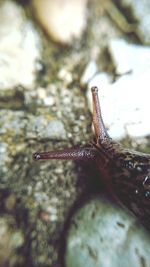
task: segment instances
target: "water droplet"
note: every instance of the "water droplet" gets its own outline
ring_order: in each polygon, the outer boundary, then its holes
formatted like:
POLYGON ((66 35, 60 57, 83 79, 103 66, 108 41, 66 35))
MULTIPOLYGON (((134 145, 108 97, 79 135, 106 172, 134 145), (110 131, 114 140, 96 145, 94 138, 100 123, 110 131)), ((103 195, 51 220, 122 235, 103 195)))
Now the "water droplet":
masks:
POLYGON ((139 195, 139 190, 137 188, 135 191, 136 196, 138 193, 139 195))
POLYGON ((145 194, 146 199, 148 197, 150 197, 150 191, 146 191, 145 194))
POLYGON ((142 170, 143 169, 139 166, 137 166, 137 169, 140 173, 142 170))
POLYGON ((143 185, 145 189, 150 189, 150 177, 149 176, 145 176, 144 178, 143 185))

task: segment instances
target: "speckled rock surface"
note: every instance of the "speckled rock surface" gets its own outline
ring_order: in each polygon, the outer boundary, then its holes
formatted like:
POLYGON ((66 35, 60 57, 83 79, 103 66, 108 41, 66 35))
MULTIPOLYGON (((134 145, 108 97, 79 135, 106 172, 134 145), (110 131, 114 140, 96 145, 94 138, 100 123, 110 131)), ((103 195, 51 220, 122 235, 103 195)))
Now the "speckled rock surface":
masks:
POLYGON ((66 267, 81 267, 86 265, 88 267, 98 266, 117 267, 130 267, 135 266, 139 267, 144 266, 149 266, 150 258, 150 238, 146 231, 144 231, 142 226, 132 217, 124 211, 110 203, 104 199, 100 197, 91 201, 82 208, 74 217, 71 222, 71 227, 68 236, 66 258, 66 267))
MULTIPOLYGON (((33 161, 32 154, 38 150, 55 149, 66 146, 70 146, 67 139, 73 143, 73 138, 78 144, 80 139, 78 134, 80 130, 84 132, 82 128, 86 116, 84 108, 84 99, 79 96, 78 89, 73 93, 66 89, 62 91, 55 88, 54 103, 50 110, 47 106, 40 107, 34 110, 34 112, 21 110, 0 109, 0 159, 0 195, 1 203, 0 205, 1 215, 5 216, 9 216, 13 219, 15 216, 16 225, 24 234, 24 242, 19 250, 22 256, 22 265, 35 266, 52 266, 56 261, 58 264, 58 249, 60 245, 61 234, 66 216, 79 195, 85 187, 83 181, 77 186, 80 181, 79 177, 83 176, 81 167, 71 162, 61 162, 53 161, 40 164, 33 161), (68 107, 64 110, 62 102, 63 97, 57 97, 66 94, 66 98, 70 101, 74 100, 72 107, 68 107), (70 121, 72 130, 67 131, 67 114, 70 114, 70 121), (81 115, 81 121, 77 120, 81 115), (10 199, 13 193, 14 199, 10 199), (10 208, 7 208, 9 202, 10 208), (73 106, 73 113, 71 111, 73 106)), ((19 264, 21 255, 16 252, 15 263, 19 264)), ((7 263, 11 264, 11 255, 7 263)), ((29 101, 29 96, 25 99, 29 101)), ((9 252, 13 255, 13 251, 9 252)), ((30 105, 27 106, 30 110, 30 105)))
MULTIPOLYGON (((93 73, 108 72, 111 78, 114 68, 107 51, 110 38, 124 37, 124 33, 112 21, 105 9, 99 4, 99 0, 92 1, 89 8, 89 22, 84 36, 80 40, 74 41, 71 47, 58 46, 47 38, 31 15, 32 13, 26 1, 5 1, 1 4, 5 3, 8 9, 5 14, 10 12, 10 7, 16 8, 20 14, 13 17, 11 24, 7 15, 0 25, 0 29, 6 29, 8 40, 7 46, 11 55, 20 51, 16 44, 17 36, 21 45, 23 55, 22 60, 16 56, 11 57, 11 67, 6 76, 1 71, 0 78, 2 82, 0 86, 0 227, 0 237, 3 237, 3 241, 0 245, 0 266, 41 267, 63 267, 62 257, 64 253, 64 242, 66 235, 64 230, 73 212, 82 205, 80 199, 86 195, 87 199, 98 191, 104 191, 102 186, 97 187, 96 174, 92 170, 92 180, 88 167, 75 162, 55 161, 35 162, 32 157, 33 152, 42 151, 87 144, 92 139, 91 122, 91 116, 86 99, 86 82, 80 79, 92 60, 95 65, 93 73), (22 29, 21 33, 17 25, 18 20, 21 21, 22 29), (35 64, 28 65, 31 59, 35 64), (27 41, 29 50, 24 46, 27 41), (31 34, 31 27, 36 35, 31 34), (36 64, 36 59, 41 61, 36 64), (38 45, 36 51, 36 40, 38 45), (14 39, 12 43, 11 35, 14 39), (22 80, 22 70, 24 79, 22 80), (35 35, 39 38, 34 39, 35 35)), ((0 52, 4 58, 6 50, 4 46, 0 52)), ((150 151, 150 147, 147 142, 145 150, 150 151)), ((145 148, 141 142, 139 147, 145 148)), ((133 144, 137 147, 136 139, 133 144)), ((11 8, 11 17, 14 14, 11 8)), ((107 77, 103 76, 105 83, 107 77)), ((0 31, 0 37, 6 34, 2 35, 0 31)))

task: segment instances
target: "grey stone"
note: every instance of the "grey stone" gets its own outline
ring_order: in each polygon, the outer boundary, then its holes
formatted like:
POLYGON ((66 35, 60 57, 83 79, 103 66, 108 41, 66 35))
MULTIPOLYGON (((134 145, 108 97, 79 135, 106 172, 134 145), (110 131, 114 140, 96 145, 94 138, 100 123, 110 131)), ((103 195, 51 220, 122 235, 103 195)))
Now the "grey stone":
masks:
POLYGON ((35 116, 30 116, 30 121, 27 126, 26 129, 26 137, 29 138, 36 138, 39 140, 62 140, 66 139, 66 133, 65 128, 63 124, 60 120, 49 119, 41 115, 40 116, 34 117, 35 116))
POLYGON ((134 16, 138 21, 137 32, 140 38, 143 43, 150 44, 150 15, 149 17, 150 11, 150 1, 148 0, 142 0, 144 1, 138 0, 121 0, 120 2, 126 9, 127 7, 131 8, 134 16))
POLYGON ((67 240, 66 263, 66 267, 84 267, 82 266, 91 267, 95 266, 99 267, 101 266, 110 267, 114 266, 117 267, 134 267, 149 266, 150 258, 150 238, 145 229, 141 225, 137 223, 136 219, 121 209, 109 203, 104 199, 94 199, 79 210, 72 220, 71 226, 67 240))

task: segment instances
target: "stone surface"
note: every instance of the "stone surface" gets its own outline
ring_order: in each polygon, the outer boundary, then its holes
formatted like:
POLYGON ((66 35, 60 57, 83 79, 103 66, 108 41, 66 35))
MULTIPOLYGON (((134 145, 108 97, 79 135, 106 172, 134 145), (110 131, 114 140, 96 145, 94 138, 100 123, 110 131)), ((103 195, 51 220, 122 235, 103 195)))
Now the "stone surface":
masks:
POLYGON ((36 118, 31 116, 30 117, 27 127, 26 125, 26 138, 36 138, 36 139, 41 141, 44 140, 66 140, 66 132, 64 126, 62 122, 58 120, 49 118, 49 119, 43 116, 37 116, 36 118))
POLYGON ((126 74, 127 73, 131 72, 133 76, 134 75, 138 75, 137 76, 150 69, 150 46, 145 46, 129 43, 128 43, 123 39, 111 39, 109 43, 109 48, 108 48, 111 55, 114 63, 116 67, 116 71, 118 75, 126 74))
POLYGON ((150 29, 149 31, 150 25, 150 15, 149 17, 150 9, 150 1, 148 0, 140 1, 142 0, 121 0, 120 3, 123 7, 128 8, 130 8, 132 11, 134 18, 138 21, 137 32, 141 41, 143 41, 143 43, 150 44, 150 29))
POLYGON ((135 266, 139 267, 144 266, 149 266, 150 258, 150 238, 145 229, 141 225, 137 223, 136 219, 132 217, 124 211, 119 208, 111 204, 103 198, 99 198, 91 201, 80 209, 71 221, 71 227, 68 235, 66 257, 66 267, 81 267, 85 266, 90 267, 96 266, 119 267, 130 267, 135 266))
POLYGON ((97 71, 98 71, 96 62, 93 60, 89 62, 85 69, 84 73, 82 75, 81 80, 81 84, 84 85, 88 83, 93 77, 93 75, 94 77, 97 71))
POLYGON ((50 37, 56 41, 60 43, 66 44, 71 43, 74 39, 75 38, 80 38, 86 26, 86 8, 87 0, 70 0, 72 1, 66 0, 54 0, 56 1, 48 0, 44 1, 44 6, 42 0, 32 0, 32 4, 34 9, 36 13, 36 17, 50 37))
MULTIPOLYGON (((21 250, 16 252, 14 264, 40 266, 44 266, 45 262, 49 266, 54 266, 55 263, 59 264, 58 256, 60 243, 59 239, 62 233, 64 221, 70 209, 74 203, 77 197, 85 189, 85 182, 80 181, 78 186, 78 175, 84 176, 81 167, 75 167, 74 162, 58 161, 35 162, 32 158, 32 154, 37 151, 53 150, 71 146, 70 142, 75 144, 79 143, 84 144, 88 137, 86 126, 88 112, 85 108, 85 101, 79 89, 70 90, 65 87, 62 91, 60 83, 59 88, 55 86, 48 86, 43 92, 43 89, 24 91, 24 97, 21 101, 19 110, 14 109, 15 105, 15 100, 11 98, 11 108, 0 109, 0 209, 1 215, 7 216, 11 213, 12 217, 16 219, 16 229, 20 229, 25 235, 25 241, 21 250), (50 101, 50 107, 45 102, 47 97, 50 101), (15 195, 15 199, 10 196, 15 195), (19 263, 21 258, 23 263, 19 263), (26 107, 25 111, 22 107, 26 107), (81 140, 81 134, 83 139, 81 140)), ((6 250, 6 246, 4 246, 2 252, 2 256, 0 264, 5 260, 6 250)), ((8 258, 8 264, 11 264, 11 255, 12 249, 8 258)), ((13 233, 10 237, 10 242, 13 237, 13 233)))
POLYGON ((91 92, 90 90, 91 86, 98 86, 100 89, 99 94, 103 117, 105 123, 108 128, 108 132, 112 138, 119 139, 125 138, 126 136, 137 137, 139 138, 147 136, 150 134, 150 129, 149 124, 147 120, 147 116, 150 112, 149 105, 149 95, 150 73, 150 66, 148 58, 150 57, 150 48, 133 44, 128 44, 121 40, 110 41, 110 52, 114 61, 116 67, 116 71, 119 75, 124 73, 124 75, 118 77, 114 83, 110 83, 111 79, 108 74, 98 73, 88 84, 89 89, 87 94, 88 100, 91 104, 91 92))
POLYGON ((11 1, 7 0, 0 3, 0 34, 1 38, 0 47, 0 89, 5 89, 19 85, 26 86, 24 87, 31 88, 34 84, 35 78, 35 74, 37 70, 36 65, 37 62, 40 58, 41 43, 38 34, 36 30, 33 26, 31 22, 26 19, 25 14, 21 6, 19 6, 11 1))

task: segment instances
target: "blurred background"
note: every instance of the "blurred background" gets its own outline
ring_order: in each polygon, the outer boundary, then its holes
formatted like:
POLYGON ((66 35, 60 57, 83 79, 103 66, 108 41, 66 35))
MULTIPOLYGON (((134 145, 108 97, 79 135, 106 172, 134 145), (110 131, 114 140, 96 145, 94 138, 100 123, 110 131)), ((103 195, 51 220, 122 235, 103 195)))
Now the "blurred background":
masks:
POLYGON ((150 126, 149 122, 150 106, 150 0, 144 0, 38 0, 0 0, 0 267, 32 266, 53 267, 94 267, 121 267, 131 266, 148 267, 150 260, 150 238, 146 231, 134 217, 121 209, 111 198, 104 188, 97 174, 92 168, 77 163, 66 161, 57 161, 35 162, 32 158, 32 154, 37 151, 52 150, 86 144, 93 139, 91 108, 91 86, 98 86, 103 118, 111 137, 129 148, 150 153, 150 126))

